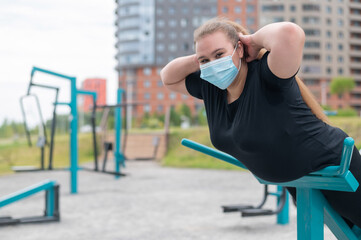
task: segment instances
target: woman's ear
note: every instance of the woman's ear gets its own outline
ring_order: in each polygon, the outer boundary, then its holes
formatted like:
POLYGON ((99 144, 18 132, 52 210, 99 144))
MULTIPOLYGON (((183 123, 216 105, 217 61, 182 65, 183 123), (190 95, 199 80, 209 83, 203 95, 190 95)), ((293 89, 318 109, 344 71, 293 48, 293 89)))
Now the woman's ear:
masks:
POLYGON ((239 56, 239 58, 243 58, 245 53, 244 52, 244 47, 241 41, 239 41, 237 42, 238 46, 237 52, 239 56))

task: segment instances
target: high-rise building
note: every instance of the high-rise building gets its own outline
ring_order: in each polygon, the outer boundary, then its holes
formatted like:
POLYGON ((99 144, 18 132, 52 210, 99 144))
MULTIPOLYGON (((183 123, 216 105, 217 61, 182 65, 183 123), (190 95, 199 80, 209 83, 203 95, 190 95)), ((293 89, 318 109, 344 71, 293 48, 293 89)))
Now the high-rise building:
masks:
MULTIPOLYGON (((87 78, 89 79, 85 79, 82 83, 82 89, 85 90, 89 91, 93 91, 97 93, 97 99, 96 104, 99 105, 106 105, 106 79, 100 78, 87 78)), ((82 96, 83 99, 82 104, 82 108, 84 112, 90 112, 93 105, 93 100, 91 96, 84 96, 86 95, 82 96)))
POLYGON ((288 21, 294 22, 304 29, 306 36, 306 41, 304 47, 303 61, 298 74, 304 81, 322 105, 329 105, 335 108, 343 106, 347 103, 359 111, 361 111, 361 6, 361 0, 326 0, 320 1, 300 0, 296 1, 292 0, 277 1, 265 0, 259 0, 260 14, 260 27, 273 22, 288 21), (355 77, 356 87, 345 99, 339 99, 338 96, 330 94, 330 83, 333 78, 339 76, 351 76, 355 77))
POLYGON ((116 19, 117 54, 116 58, 118 63, 116 68, 119 73, 119 86, 126 90, 126 97, 128 102, 140 102, 145 104, 137 107, 131 106, 127 107, 129 117, 133 116, 137 117, 141 116, 146 112, 152 113, 156 112, 164 113, 167 107, 183 103, 187 104, 193 113, 202 106, 202 102, 192 98, 176 93, 172 93, 163 87, 159 74, 160 70, 171 60, 181 56, 194 54, 193 31, 205 21, 219 15, 226 15, 229 19, 237 21, 243 24, 249 23, 253 32, 257 27, 257 1, 221 0, 117 0, 116 19), (247 13, 250 17, 246 17, 247 13))

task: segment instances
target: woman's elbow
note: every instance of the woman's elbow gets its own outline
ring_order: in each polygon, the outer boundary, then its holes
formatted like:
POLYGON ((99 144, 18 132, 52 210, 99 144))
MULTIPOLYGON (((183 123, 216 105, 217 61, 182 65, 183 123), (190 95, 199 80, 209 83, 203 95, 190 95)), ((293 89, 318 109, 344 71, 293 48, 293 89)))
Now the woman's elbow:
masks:
POLYGON ((290 22, 286 22, 288 23, 285 23, 282 29, 282 32, 285 39, 292 45, 299 45, 303 47, 305 40, 305 34, 302 28, 296 24, 290 22))

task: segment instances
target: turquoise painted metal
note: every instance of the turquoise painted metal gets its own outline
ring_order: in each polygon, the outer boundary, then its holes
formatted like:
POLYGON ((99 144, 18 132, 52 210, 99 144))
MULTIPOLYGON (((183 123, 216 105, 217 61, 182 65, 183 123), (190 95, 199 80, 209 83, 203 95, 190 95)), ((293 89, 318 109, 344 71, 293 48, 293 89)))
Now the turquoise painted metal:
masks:
MULTIPOLYGON (((217 158, 221 160, 242 168, 247 169, 242 163, 232 156, 228 154, 193 141, 188 139, 182 139, 181 144, 185 146, 213 157, 217 158)), ((284 225, 288 224, 289 222, 289 197, 287 193, 285 204, 282 210, 277 215, 277 224, 284 225)), ((277 205, 281 204, 280 203, 280 197, 282 193, 282 187, 278 187, 277 190, 277 201, 277 205)))
MULTIPOLYGON (((297 239, 319 240, 324 238, 324 222, 338 239, 347 239, 354 240, 361 239, 361 230, 357 227, 350 229, 343 219, 329 204, 320 191, 320 189, 353 192, 358 188, 359 184, 349 170, 353 150, 354 140, 349 137, 344 140, 340 166, 331 166, 303 177, 294 181, 279 183, 268 182, 258 178, 259 182, 265 184, 271 184, 280 186, 297 187, 297 239)), ((186 146, 204 153, 218 158, 229 163, 239 166, 238 160, 229 155, 189 140, 184 138, 181 143, 186 146)))
POLYGON ((70 135, 70 169, 69 167, 70 173, 70 185, 71 193, 74 194, 78 192, 77 183, 78 182, 77 175, 77 171, 79 170, 78 163, 78 123, 77 100, 77 95, 89 95, 93 97, 95 102, 97 98, 97 93, 92 91, 78 90, 76 87, 76 77, 69 76, 44 69, 36 67, 33 67, 31 74, 31 79, 33 78, 36 72, 39 72, 65 79, 70 81, 70 102, 59 102, 53 103, 59 105, 66 105, 70 107, 71 112, 70 135))
POLYGON ((31 79, 33 78, 36 72, 40 72, 61 78, 65 79, 70 81, 70 103, 60 103, 69 106, 71 111, 70 135, 70 172, 71 178, 70 185, 71 193, 77 193, 77 182, 78 160, 78 140, 77 133, 78 135, 77 127, 78 123, 77 104, 77 96, 76 81, 76 77, 69 76, 44 69, 36 67, 33 67, 31 74, 31 79))
POLYGON ((47 180, 42 182, 23 189, 24 190, 18 191, 0 198, 0 208, 30 196, 37 193, 41 191, 48 190, 52 188, 56 185, 56 181, 47 180))
MULTIPOLYGON (((120 173, 120 165, 124 167, 125 167, 125 158, 123 152, 122 154, 121 145, 121 141, 122 121, 122 107, 117 107, 115 110, 115 147, 114 158, 116 169, 114 170, 118 173, 120 173)), ((117 92, 117 104, 121 104, 124 91, 123 89, 118 89, 117 92)), ((120 174, 114 177, 116 178, 120 178, 120 174)))

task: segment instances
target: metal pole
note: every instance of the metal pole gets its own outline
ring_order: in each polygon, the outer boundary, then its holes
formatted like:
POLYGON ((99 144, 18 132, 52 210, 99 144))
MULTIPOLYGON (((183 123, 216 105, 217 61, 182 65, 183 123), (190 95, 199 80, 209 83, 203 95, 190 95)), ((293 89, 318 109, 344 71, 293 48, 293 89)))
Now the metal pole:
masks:
MULTIPOLYGON (((122 152, 121 151, 121 140, 122 120, 122 115, 121 115, 123 108, 119 107, 115 109, 115 153, 114 151, 115 159, 115 171, 120 174, 120 164, 122 164, 122 166, 125 166, 124 161, 124 156, 122 152)), ((117 104, 121 104, 122 98, 122 93, 123 95, 124 90, 119 88, 117 91, 117 104)), ((121 176, 117 175, 116 177, 117 179, 121 176)))
POLYGON ((70 159, 71 167, 70 165, 71 179, 71 193, 73 194, 77 193, 77 180, 78 160, 78 156, 77 127, 78 123, 77 108, 77 99, 76 78, 74 77, 72 78, 71 79, 71 100, 70 104, 71 112, 70 135, 70 159))

